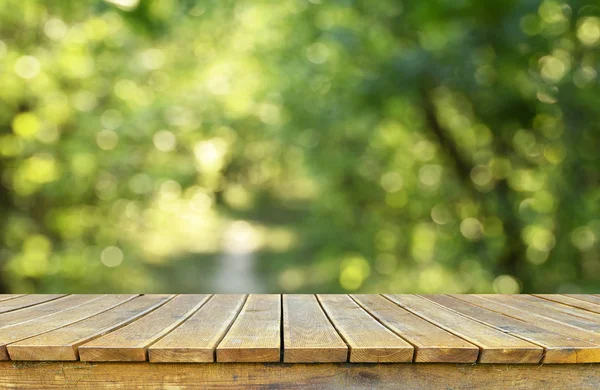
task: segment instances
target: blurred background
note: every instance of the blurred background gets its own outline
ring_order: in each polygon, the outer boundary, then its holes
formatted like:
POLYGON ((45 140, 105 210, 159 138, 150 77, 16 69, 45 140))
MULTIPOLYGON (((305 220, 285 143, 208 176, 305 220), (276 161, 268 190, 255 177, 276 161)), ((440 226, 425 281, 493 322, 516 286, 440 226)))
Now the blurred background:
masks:
POLYGON ((345 0, 231 1, 142 0, 66 1, 2 0, 0 10, 0 292, 408 292, 435 293, 599 292, 600 268, 600 8, 592 1, 345 0))

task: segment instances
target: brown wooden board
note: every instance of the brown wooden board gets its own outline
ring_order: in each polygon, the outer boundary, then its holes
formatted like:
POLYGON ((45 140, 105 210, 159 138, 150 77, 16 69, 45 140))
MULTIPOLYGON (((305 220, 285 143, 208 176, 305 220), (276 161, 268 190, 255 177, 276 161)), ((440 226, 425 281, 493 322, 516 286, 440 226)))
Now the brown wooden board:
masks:
POLYGON ((577 339, 585 341, 595 345, 600 345, 600 334, 574 326, 569 324, 545 317, 542 315, 490 300, 478 295, 462 295, 458 294, 451 296, 457 299, 512 317, 562 335, 568 340, 577 339))
POLYGON ((47 315, 52 315, 58 312, 76 307, 98 298, 103 295, 95 295, 77 294, 75 295, 71 295, 44 303, 6 313, 0 315, 0 328, 11 326, 16 324, 34 319, 38 319, 47 315))
POLYGON ((337 330, 349 346, 350 350, 349 361, 354 362, 386 363, 393 362, 412 362, 414 354, 414 347, 384 326, 370 315, 347 295, 337 295, 317 295, 323 308, 337 330))
POLYGON ((579 294, 566 294, 566 296, 581 300, 592 303, 600 305, 600 297, 599 295, 579 294))
POLYGON ((512 335, 544 347, 545 351, 542 363, 587 363, 600 362, 600 346, 584 341, 565 336, 555 332, 550 328, 530 323, 489 310, 445 295, 426 295, 424 297, 470 318, 491 326, 512 335))
POLYGON ((258 363, 200 364, 173 363, 155 364, 146 362, 130 363, 40 362, 0 362, 0 388, 31 390, 64 389, 93 390, 104 388, 117 389, 247 389, 350 390, 392 389, 396 390, 437 389, 469 390, 476 389, 496 390, 517 389, 537 390, 558 389, 596 390, 600 388, 600 364, 552 365, 441 364, 437 363, 425 364, 302 364, 258 363))
POLYGON ((539 308, 548 310, 548 312, 552 314, 556 313, 560 313, 561 316, 565 315, 577 317, 600 325, 600 314, 569 305, 535 296, 529 295, 507 295, 512 301, 531 307, 528 305, 534 305, 539 308))
POLYGON ((283 319, 284 343, 283 362, 304 363, 345 362, 348 357, 348 348, 323 311, 314 295, 283 295, 283 319))
POLYGON ((534 294, 534 296, 554 302, 580 309, 590 311, 597 314, 600 314, 600 304, 597 304, 565 295, 555 294, 534 294))
MULTIPOLYGON (((581 315, 576 315, 568 311, 560 310, 556 309, 553 303, 537 298, 540 302, 533 303, 521 297, 515 297, 508 295, 483 295, 482 297, 488 300, 510 306, 521 310, 540 315, 542 317, 554 320, 596 333, 600 333, 600 322, 597 322, 595 319, 585 318, 581 315)), ((597 314, 577 309, 579 313, 584 313, 587 315, 595 315, 597 314)), ((567 306, 557 304, 556 306, 561 306, 567 308, 567 306)))
POLYGON ((79 347, 79 356, 81 361, 147 361, 147 350, 149 346, 178 326, 203 305, 210 296, 206 295, 178 295, 165 304, 143 317, 129 324, 79 347))
POLYGON ((368 312, 395 333, 415 346, 415 362, 430 362, 463 363, 476 362, 479 352, 478 347, 453 334, 442 329, 404 309, 387 299, 378 295, 352 295, 352 298, 368 312))
POLYGON ((539 363, 543 355, 543 348, 539 346, 510 335, 491 327, 470 319, 451 310, 442 308, 435 303, 421 297, 413 295, 385 295, 391 300, 406 309, 442 328, 480 347, 479 363, 539 363))
POLYGON ((237 316, 246 299, 247 295, 215 295, 203 306, 180 326, 175 329, 149 348, 149 361, 154 362, 213 362, 215 358, 215 350, 217 345, 223 337, 237 316))
POLYGON ((7 351, 6 345, 56 329, 82 320, 115 307, 136 297, 136 295, 104 295, 91 300, 83 304, 25 322, 6 327, 0 329, 0 360, 5 360, 9 358, 7 351))
POLYGON ((216 351, 217 362, 280 362, 281 326, 281 295, 272 295, 250 295, 232 326, 218 345, 216 351))
POLYGON ((39 361, 50 360, 58 360, 65 361, 78 359, 78 346, 119 328, 150 312, 166 302, 172 296, 166 295, 143 295, 106 311, 70 325, 8 345, 8 352, 12 360, 35 360, 39 361))
POLYGON ((6 300, 4 301, 0 301, 0 314, 5 313, 24 308, 32 306, 45 302, 53 300, 64 296, 64 294, 38 294, 36 295, 30 295, 18 296, 13 299, 6 300))

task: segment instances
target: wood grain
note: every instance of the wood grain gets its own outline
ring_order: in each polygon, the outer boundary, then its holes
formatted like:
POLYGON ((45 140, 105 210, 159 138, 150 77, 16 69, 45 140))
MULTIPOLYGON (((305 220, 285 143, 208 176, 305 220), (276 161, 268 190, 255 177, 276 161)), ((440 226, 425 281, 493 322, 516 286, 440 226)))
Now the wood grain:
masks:
POLYGON ((216 347, 237 316, 247 297, 246 295, 215 295, 202 307, 181 325, 149 348, 149 361, 154 362, 213 362, 215 358, 215 351, 216 347))
POLYGON ((524 295, 505 295, 514 301, 528 306, 533 305, 541 309, 545 309, 553 313, 556 312, 570 316, 578 317, 598 324, 600 325, 600 314, 588 311, 568 305, 562 304, 558 302, 545 299, 535 296, 522 294, 524 295))
POLYGON ((0 359, 51 361, 80 359, 94 361, 149 361, 162 363, 213 362, 281 362, 301 364, 305 362, 328 364, 332 362, 436 362, 455 363, 469 362, 514 364, 521 363, 600 363, 600 308, 595 295, 420 295, 251 295, 182 295, 178 296, 154 295, 54 295, 0 296, 0 359))
POLYGON ((14 299, 24 295, 25 294, 0 294, 0 302, 2 302, 8 300, 14 299))
POLYGON ((357 390, 388 389, 400 390, 409 389, 447 389, 462 390, 483 389, 490 390, 523 389, 533 390, 548 389, 561 389, 594 390, 600 388, 600 364, 560 365, 536 365, 410 364, 256 364, 249 363, 211 364, 196 364, 174 363, 155 364, 143 362, 137 363, 113 363, 93 364, 81 362, 51 362, 37 363, 15 362, 0 362, 0 388, 40 390, 70 388, 82 390, 93 390, 101 388, 140 389, 286 389, 316 390, 327 389, 357 390))
POLYGON ((600 305, 600 296, 596 295, 582 294, 564 294, 567 296, 573 298, 600 305))
POLYGON ((510 335, 476 321, 460 315, 453 311, 443 308, 436 304, 421 297, 410 295, 385 295, 393 302, 440 327, 480 347, 479 363, 539 363, 543 355, 543 348, 510 335))
POLYGON ((427 295, 426 298, 456 312, 512 335, 544 347, 545 351, 542 363, 589 363, 600 362, 600 346, 584 341, 557 333, 548 328, 542 327, 489 310, 454 298, 450 296, 436 295, 427 295))
POLYGON ((566 305, 600 314, 600 304, 597 304, 571 297, 571 296, 556 294, 533 294, 534 296, 551 301, 559 303, 566 305))
POLYGON ((353 299, 368 312, 394 332, 415 346, 415 362, 476 363, 480 351, 478 347, 434 325, 411 313, 379 295, 352 295, 353 299))
POLYGON ((371 316, 347 295, 316 295, 319 301, 335 327, 350 348, 349 362, 412 362, 414 353, 414 347, 391 331, 371 316))
POLYGON ((173 296, 167 295, 143 295, 106 311, 70 325, 30 338, 8 345, 8 352, 12 360, 25 360, 40 361, 49 360, 72 361, 78 359, 78 346, 114 330, 148 313, 164 303, 173 296))
POLYGON ((11 326, 16 324, 34 319, 38 319, 44 316, 49 315, 81 305, 98 298, 103 295, 95 295, 77 294, 75 295, 71 295, 48 302, 25 308, 8 313, 0 314, 0 328, 11 326))
POLYGON ((208 299, 210 295, 178 295, 167 303, 143 317, 129 324, 79 347, 79 356, 81 361, 147 361, 147 348, 152 344, 178 326, 203 305, 208 299))
POLYGON ((44 302, 51 301, 61 297, 65 294, 37 294, 35 295, 27 295, 4 301, 0 301, 0 314, 5 313, 24 308, 36 305, 44 302))
POLYGON ((83 304, 49 315, 0 329, 0 360, 5 360, 9 358, 7 351, 6 345, 15 342, 47 332, 82 320, 114 307, 134 298, 137 295, 104 295, 91 300, 83 304))
MULTIPOLYGON (((521 310, 540 315, 545 318, 551 319, 583 329, 598 333, 600 332, 600 322, 596 322, 594 319, 583 318, 583 315, 576 315, 560 310, 556 310, 553 305, 545 305, 550 302, 538 299, 543 302, 532 303, 524 299, 526 297, 516 298, 509 295, 483 295, 482 297, 488 300, 517 308, 521 310)), ((593 315, 596 313, 587 312, 580 310, 581 313, 586 313, 586 315, 593 315)))
POLYGON ((450 295, 455 298, 499 313, 511 317, 530 323, 547 330, 563 335, 567 341, 571 339, 579 339, 596 345, 600 345, 600 335, 594 332, 587 330, 559 321, 547 318, 542 315, 490 300, 478 295, 466 295, 456 294, 458 295, 450 295))
POLYGON ((283 319, 284 347, 283 362, 306 363, 347 362, 348 354, 348 348, 323 311, 314 295, 283 295, 283 319))
POLYGON ((250 295, 244 305, 240 313, 227 333, 216 349, 217 362, 280 362, 280 342, 281 296, 273 294, 274 295, 250 295))

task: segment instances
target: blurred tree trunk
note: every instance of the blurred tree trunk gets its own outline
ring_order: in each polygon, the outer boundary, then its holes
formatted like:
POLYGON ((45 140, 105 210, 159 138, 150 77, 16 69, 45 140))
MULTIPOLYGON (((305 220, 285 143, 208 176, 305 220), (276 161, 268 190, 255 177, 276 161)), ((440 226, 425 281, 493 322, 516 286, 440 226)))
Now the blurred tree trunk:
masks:
MULTIPOLYGON (((464 186, 472 198, 478 200, 484 207, 485 213, 489 216, 494 216, 500 219, 503 225, 506 241, 503 255, 497 260, 496 273, 513 275, 522 282, 522 292, 530 291, 531 284, 526 270, 522 269, 521 260, 525 255, 525 247, 520 235, 521 227, 517 216, 514 212, 510 199, 510 190, 505 180, 500 181, 496 190, 488 194, 478 191, 470 177, 471 171, 474 167, 461 153, 456 143, 439 122, 434 104, 431 99, 430 90, 425 86, 421 90, 422 107, 424 110, 428 127, 435 137, 464 186), (498 203, 505 212, 501 214, 486 210, 489 203, 498 203), (491 197, 497 198, 490 201, 491 197)), ((491 142, 498 148, 505 149, 506 145, 496 138, 491 142)), ((501 150, 500 155, 506 155, 507 150, 501 150)))

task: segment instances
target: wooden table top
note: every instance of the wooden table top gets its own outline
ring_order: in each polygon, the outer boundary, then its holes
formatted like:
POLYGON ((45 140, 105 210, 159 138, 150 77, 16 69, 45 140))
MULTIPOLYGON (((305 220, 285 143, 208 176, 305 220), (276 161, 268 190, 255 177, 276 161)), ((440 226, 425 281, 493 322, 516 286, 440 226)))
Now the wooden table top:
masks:
POLYGON ((0 360, 148 362, 247 362, 321 363, 334 362, 369 363, 431 362, 446 363, 600 363, 600 295, 154 295, 54 295, 0 295, 0 360))

